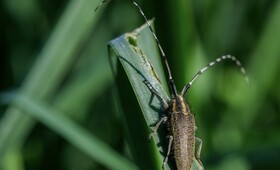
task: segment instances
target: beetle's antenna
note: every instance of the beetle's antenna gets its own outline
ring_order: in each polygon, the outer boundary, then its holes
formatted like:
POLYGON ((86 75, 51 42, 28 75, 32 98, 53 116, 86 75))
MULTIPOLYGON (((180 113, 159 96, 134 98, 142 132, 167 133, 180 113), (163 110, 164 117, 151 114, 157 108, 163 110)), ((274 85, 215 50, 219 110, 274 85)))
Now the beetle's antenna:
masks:
POLYGON ((177 96, 177 92, 175 83, 174 82, 173 78, 171 74, 170 68, 165 54, 158 39, 149 22, 148 21, 148 20, 141 8, 134 0, 131 0, 131 1, 138 9, 144 18, 146 22, 146 23, 151 31, 153 36, 157 43, 158 48, 159 48, 163 59, 166 66, 167 72, 168 70, 169 82, 170 86, 172 91, 172 93, 174 97, 177 96))
POLYGON ((204 67, 198 71, 187 85, 185 86, 184 87, 181 93, 182 96, 184 96, 189 88, 190 88, 193 83, 199 75, 200 75, 209 68, 214 65, 220 62, 221 61, 228 59, 232 60, 237 66, 238 67, 239 67, 241 72, 244 76, 246 81, 247 81, 248 84, 250 84, 249 79, 247 75, 246 71, 239 60, 235 57, 230 55, 225 55, 223 56, 216 59, 216 60, 209 63, 204 67))

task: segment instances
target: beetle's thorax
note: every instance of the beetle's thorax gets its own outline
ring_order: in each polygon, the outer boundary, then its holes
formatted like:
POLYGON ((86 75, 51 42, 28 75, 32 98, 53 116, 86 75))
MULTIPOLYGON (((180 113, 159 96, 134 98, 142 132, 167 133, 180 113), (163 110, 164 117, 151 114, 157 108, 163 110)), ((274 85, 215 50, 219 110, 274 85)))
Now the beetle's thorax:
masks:
POLYGON ((169 112, 182 114, 186 115, 190 114, 190 110, 189 107, 186 102, 184 98, 182 97, 184 96, 178 95, 176 97, 172 98, 169 110, 171 111, 169 112))

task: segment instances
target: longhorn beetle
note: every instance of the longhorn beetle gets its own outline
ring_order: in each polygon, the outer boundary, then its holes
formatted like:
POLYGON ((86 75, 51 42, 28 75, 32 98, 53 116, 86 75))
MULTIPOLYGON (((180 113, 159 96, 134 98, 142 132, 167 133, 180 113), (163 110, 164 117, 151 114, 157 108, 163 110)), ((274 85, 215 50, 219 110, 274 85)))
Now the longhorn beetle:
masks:
MULTIPOLYGON (((157 37, 140 6, 133 0, 130 0, 138 9, 145 21, 149 28, 153 36, 156 41, 166 68, 168 75, 168 80, 171 91, 171 100, 167 102, 161 96, 152 86, 149 82, 145 80, 144 82, 151 92, 157 96, 161 101, 165 110, 164 115, 156 124, 149 136, 150 139, 154 133, 155 134, 157 130, 162 123, 166 123, 170 127, 168 136, 169 140, 167 152, 162 166, 163 170, 168 161, 168 157, 173 150, 173 152, 176 164, 178 170, 190 170, 192 166, 194 157, 197 160, 202 169, 203 167, 202 163, 200 160, 200 154, 202 147, 202 140, 196 137, 195 136, 195 131, 196 129, 194 116, 191 112, 189 107, 184 97, 188 90, 196 79, 200 75, 204 72, 209 68, 219 62, 225 60, 231 60, 235 62, 236 66, 240 68, 241 73, 245 76, 246 81, 249 83, 249 80, 245 70, 238 59, 233 56, 229 55, 224 55, 209 63, 195 74, 189 83, 186 84, 179 94, 177 90, 170 69, 166 56, 157 37), (196 140, 199 144, 196 154, 195 153, 195 144, 196 140)), ((108 0, 104 0, 96 7, 95 12, 99 6, 108 0)))

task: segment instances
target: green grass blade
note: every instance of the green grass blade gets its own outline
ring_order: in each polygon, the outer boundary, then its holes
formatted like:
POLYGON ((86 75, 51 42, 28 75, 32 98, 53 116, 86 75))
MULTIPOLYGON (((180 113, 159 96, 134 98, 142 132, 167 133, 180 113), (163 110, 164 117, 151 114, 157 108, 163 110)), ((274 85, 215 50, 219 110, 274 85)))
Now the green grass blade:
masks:
POLYGON ((48 127, 59 134, 68 141, 75 146, 87 154, 93 159, 99 162, 105 166, 111 169, 125 170, 129 170, 138 169, 134 165, 120 155, 114 151, 108 146, 100 141, 80 126, 76 124, 68 118, 61 113, 51 108, 49 108, 45 105, 29 98, 23 95, 22 96, 18 95, 15 100, 14 105, 19 109, 35 118, 48 127))
MULTIPOLYGON (((81 45, 88 35, 89 35, 98 15, 99 15, 101 11, 99 11, 93 15, 94 8, 100 1, 86 0, 81 1, 71 0, 66 9, 46 44, 39 55, 37 60, 28 75, 21 90, 24 93, 36 99, 41 98, 45 99, 52 98, 56 89, 63 80, 67 72, 80 49, 81 45)), ((22 143, 24 139, 34 125, 35 121, 29 116, 16 109, 11 106, 1 120, 0 125, 0 159, 11 146, 16 143, 22 143)))
MULTIPOLYGON (((153 136, 153 140, 152 145, 147 145, 148 141, 149 127, 153 127, 162 115, 161 116, 162 103, 155 97, 154 97, 148 88, 143 82, 144 80, 148 81, 165 100, 170 99, 166 93, 166 83, 162 69, 160 56, 158 54, 158 50, 150 31, 146 26, 143 26, 131 33, 128 33, 110 42, 109 47, 110 45, 111 58, 114 72, 117 76, 117 82, 120 94, 125 119, 128 127, 129 139, 130 145, 134 153, 134 157, 141 168, 147 168, 138 160, 138 156, 142 158, 143 162, 149 162, 150 168, 148 169, 160 169, 166 152, 168 143, 166 137, 167 135, 164 127, 160 128, 159 129, 157 134, 153 136), (123 77, 122 67, 118 67, 115 60, 117 56, 127 77, 123 77), (136 97, 138 104, 132 104, 136 97), (145 137, 140 138, 141 134, 145 137), (131 86, 128 83, 127 79, 128 79, 131 86), (134 94, 131 92, 133 88, 134 94), (145 121, 144 123, 140 121, 145 121)), ((165 169, 169 169, 175 165, 168 165, 165 169)), ((197 169, 195 165, 193 169, 197 169)))

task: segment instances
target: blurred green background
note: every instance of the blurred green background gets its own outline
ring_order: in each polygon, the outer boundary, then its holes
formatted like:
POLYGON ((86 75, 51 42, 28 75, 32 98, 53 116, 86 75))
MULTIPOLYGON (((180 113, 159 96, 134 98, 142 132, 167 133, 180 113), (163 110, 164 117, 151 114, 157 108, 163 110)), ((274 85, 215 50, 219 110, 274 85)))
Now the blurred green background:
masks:
MULTIPOLYGON (((126 32, 131 31, 144 23, 142 16, 129 0, 113 0, 103 6, 94 14, 94 10, 100 1, 91 0, 53 1, 18 0, 2 0, 0 6, 1 23, 0 28, 1 67, 0 86, 1 93, 0 118, 0 169, 6 170, 59 169, 75 170, 104 169, 132 169, 134 165, 130 153, 130 149, 125 137, 125 126, 120 115, 116 110, 120 110, 114 88, 114 81, 109 62, 107 51, 107 43, 114 38, 126 32), (20 93, 24 98, 17 103, 10 103, 14 93, 20 93)), ((223 62, 200 77, 194 84, 186 96, 197 122, 197 134, 204 142, 201 158, 206 170, 241 170, 280 169, 280 81, 279 77, 280 69, 280 1, 250 0, 245 1, 199 0, 194 1, 182 0, 160 0, 149 1, 138 1, 148 18, 155 18, 155 29, 168 58, 177 87, 180 90, 202 66, 222 55, 229 54, 236 56, 247 69, 251 84, 247 85, 243 77, 231 62, 223 62)))

